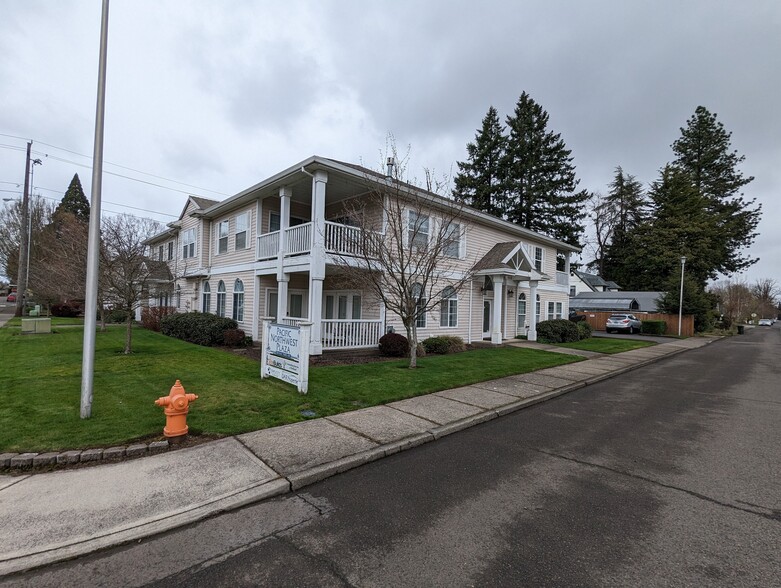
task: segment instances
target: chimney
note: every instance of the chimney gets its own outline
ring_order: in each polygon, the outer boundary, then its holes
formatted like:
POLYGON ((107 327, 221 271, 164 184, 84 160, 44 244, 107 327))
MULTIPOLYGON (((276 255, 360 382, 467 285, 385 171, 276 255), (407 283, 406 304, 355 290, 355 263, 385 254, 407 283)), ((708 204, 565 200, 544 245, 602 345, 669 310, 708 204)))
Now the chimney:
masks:
POLYGON ((393 178, 394 176, 395 158, 391 156, 387 158, 387 177, 389 178, 393 178))

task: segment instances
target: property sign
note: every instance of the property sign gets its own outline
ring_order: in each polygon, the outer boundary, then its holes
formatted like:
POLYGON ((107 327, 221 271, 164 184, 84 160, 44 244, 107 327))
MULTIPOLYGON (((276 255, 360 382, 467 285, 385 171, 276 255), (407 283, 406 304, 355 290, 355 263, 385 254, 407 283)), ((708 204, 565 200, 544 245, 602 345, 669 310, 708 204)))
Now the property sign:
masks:
POLYGON ((261 365, 261 378, 274 377, 296 386, 299 392, 306 393, 308 388, 309 347, 310 331, 310 326, 294 326, 264 321, 263 330, 261 365))

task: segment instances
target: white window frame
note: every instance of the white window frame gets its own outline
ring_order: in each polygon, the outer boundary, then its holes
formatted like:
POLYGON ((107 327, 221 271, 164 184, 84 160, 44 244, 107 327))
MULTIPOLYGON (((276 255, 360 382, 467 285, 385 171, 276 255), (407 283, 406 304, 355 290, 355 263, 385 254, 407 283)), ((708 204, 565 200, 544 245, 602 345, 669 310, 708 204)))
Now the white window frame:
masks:
POLYGON ((534 246, 533 255, 534 253, 534 261, 535 269, 539 272, 543 272, 544 262, 544 250, 542 247, 534 246), (538 252, 539 254, 539 260, 538 257, 538 252))
POLYGON ((196 240, 196 228, 191 228, 182 232, 182 259, 194 258, 196 254, 195 246, 196 240))
POLYGON ((536 296, 536 305, 535 309, 536 315, 536 323, 542 322, 540 321, 541 315, 541 301, 540 296, 538 293, 536 296))
POLYGON ((444 228, 443 233, 444 240, 443 247, 443 254, 444 256, 456 259, 461 259, 462 255, 462 251, 463 229, 461 223, 452 221, 444 228), (450 237, 453 233, 457 233, 457 238, 454 239, 450 237), (455 247, 455 254, 453 255, 450 249, 451 247, 455 247))
POLYGON ((516 315, 516 334, 520 334, 522 328, 525 335, 526 322, 527 318, 527 302, 525 293, 520 293, 517 300, 516 315))
MULTIPOLYGON (((276 232, 280 230, 281 224, 281 214, 276 211, 269 211, 269 233, 276 232), (277 228, 272 230, 272 226, 275 224, 274 219, 276 219, 277 228)), ((309 222, 309 221, 300 217, 290 216, 289 223, 289 228, 291 228, 309 222)))
POLYGON ((217 225, 216 255, 228 253, 229 223, 229 220, 219 221, 217 225))
POLYGON ((221 317, 225 317, 226 305, 226 289, 224 281, 220 280, 218 284, 217 293, 217 299, 216 310, 215 314, 221 317))
POLYGON ((327 320, 361 320, 362 316, 362 294, 360 291, 346 290, 330 290, 323 293, 323 300, 322 317, 327 320))
POLYGON ((431 219, 430 215, 420 213, 411 209, 408 213, 407 236, 407 243, 411 250, 414 247, 421 249, 428 247, 430 239, 431 219))
POLYGON ((244 318, 244 286, 243 281, 237 278, 234 283, 233 294, 233 298, 232 319, 238 322, 243 322, 244 318))
POLYGON ((162 243, 158 248, 158 261, 163 261, 164 259, 164 246, 162 243))
POLYGON ((454 328, 458 327, 458 297, 456 291, 450 285, 443 290, 440 317, 440 327, 447 328, 454 328))
POLYGON ((169 261, 173 260, 174 254, 174 241, 169 241, 167 245, 167 260, 169 261))
POLYGON ((211 300, 211 290, 209 281, 204 281, 202 288, 202 312, 206 313, 210 312, 211 300))
POLYGON ((250 244, 250 211, 246 211, 240 214, 235 217, 236 231, 234 238, 234 246, 235 250, 243 250, 249 248, 250 244), (243 233, 244 242, 243 246, 240 246, 239 239, 243 233))
MULTIPOLYGON (((421 328, 425 329, 427 321, 427 312, 423 312, 416 317, 416 328, 421 328)), ((415 292, 419 292, 424 295, 423 289, 421 284, 415 283, 412 287, 412 296, 416 298, 420 295, 415 292)), ((422 296, 419 303, 416 304, 416 315, 418 310, 421 306, 425 308, 427 300, 426 300, 425 296, 422 296)))

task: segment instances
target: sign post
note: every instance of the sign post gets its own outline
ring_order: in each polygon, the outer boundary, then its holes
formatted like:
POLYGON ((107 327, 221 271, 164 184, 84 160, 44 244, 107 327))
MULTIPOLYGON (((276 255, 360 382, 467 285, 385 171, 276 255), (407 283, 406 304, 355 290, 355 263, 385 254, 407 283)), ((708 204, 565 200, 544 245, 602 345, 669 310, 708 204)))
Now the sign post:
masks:
POLYGON ((300 393, 307 393, 308 384, 310 325, 294 326, 263 321, 263 328, 261 364, 260 368, 261 378, 274 377, 288 383, 295 385, 300 393))

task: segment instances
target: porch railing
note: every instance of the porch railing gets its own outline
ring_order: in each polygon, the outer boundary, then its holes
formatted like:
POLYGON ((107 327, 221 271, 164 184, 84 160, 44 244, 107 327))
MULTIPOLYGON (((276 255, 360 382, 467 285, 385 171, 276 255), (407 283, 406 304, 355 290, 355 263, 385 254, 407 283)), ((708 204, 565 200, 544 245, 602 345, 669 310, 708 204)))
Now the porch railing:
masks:
MULTIPOLYGON (((325 249, 330 253, 352 256, 363 256, 363 247, 369 247, 370 254, 374 254, 383 234, 376 232, 364 233, 362 229, 325 220, 325 249)), ((313 243, 313 222, 287 228, 285 235, 286 239, 286 255, 295 255, 311 251, 313 243)), ((257 260, 273 259, 278 256, 280 239, 280 230, 257 236, 257 260)))
POLYGON ((310 251, 312 247, 312 222, 291 227, 286 230, 286 253, 291 255, 303 253, 310 251))
POLYGON ((276 231, 274 232, 268 233, 258 236, 257 251, 257 257, 259 260, 266 259, 271 259, 277 257, 279 249, 279 238, 280 232, 276 231))
MULTIPOLYGON (((383 325, 381 320, 331 319, 326 319, 321 321, 322 329, 321 337, 323 349, 351 349, 376 347, 383 332, 383 325)), ((284 317, 278 322, 292 326, 297 326, 310 321, 306 318, 284 317)))
POLYGON ((383 326, 381 320, 362 320, 326 319, 322 321, 322 341, 323 349, 347 349, 376 347, 382 334, 383 326))

